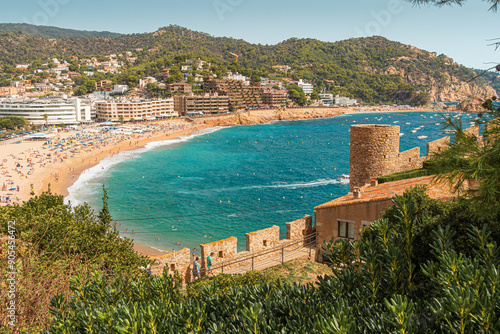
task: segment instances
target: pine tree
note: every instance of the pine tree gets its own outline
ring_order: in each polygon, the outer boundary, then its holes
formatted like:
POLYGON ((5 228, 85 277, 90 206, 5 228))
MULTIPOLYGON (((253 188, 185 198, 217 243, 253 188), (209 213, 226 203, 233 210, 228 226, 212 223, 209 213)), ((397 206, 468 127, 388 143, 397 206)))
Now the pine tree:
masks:
POLYGON ((98 217, 101 223, 105 226, 110 226, 112 222, 112 218, 108 208, 108 200, 109 198, 107 194, 107 190, 103 184, 103 207, 100 211, 98 217))

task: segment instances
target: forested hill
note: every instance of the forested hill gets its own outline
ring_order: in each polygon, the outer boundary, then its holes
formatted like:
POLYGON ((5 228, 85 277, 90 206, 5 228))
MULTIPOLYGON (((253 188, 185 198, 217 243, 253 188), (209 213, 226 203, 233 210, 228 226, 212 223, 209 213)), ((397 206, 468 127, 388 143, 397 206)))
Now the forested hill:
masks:
POLYGON ((233 62, 235 57, 229 53, 239 54, 239 65, 267 74, 273 72, 272 65, 288 65, 293 69, 285 75, 295 79, 303 79, 312 81, 320 88, 330 92, 343 94, 359 98, 365 101, 390 101, 392 94, 403 100, 407 90, 409 96, 416 91, 428 92, 432 101, 456 101, 473 95, 488 96, 496 93, 484 80, 480 79, 471 84, 467 83, 476 74, 471 70, 456 63, 445 55, 438 55, 380 37, 351 39, 333 43, 310 39, 300 39, 292 38, 275 45, 252 44, 240 39, 224 37, 216 37, 177 26, 168 26, 151 33, 124 35, 113 37, 67 37, 52 39, 32 36, 21 33, 0 33, 0 63, 12 65, 45 58, 56 55, 63 56, 75 55, 79 56, 98 55, 143 49, 134 65, 153 76, 160 66, 169 64, 163 60, 172 59, 181 54, 193 57, 200 57, 218 62, 233 62))
POLYGON ((115 37, 121 34, 105 31, 86 31, 69 29, 61 28, 50 26, 40 26, 23 23, 4 23, 0 25, 0 32, 16 32, 20 31, 24 33, 35 37, 52 38, 75 37, 115 37))

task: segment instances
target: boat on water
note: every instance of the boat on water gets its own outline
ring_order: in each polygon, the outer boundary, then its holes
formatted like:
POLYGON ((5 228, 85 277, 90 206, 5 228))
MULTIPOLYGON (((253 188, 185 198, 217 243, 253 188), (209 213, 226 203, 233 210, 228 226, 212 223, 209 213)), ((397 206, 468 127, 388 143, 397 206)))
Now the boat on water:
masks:
POLYGON ((420 139, 424 139, 428 138, 428 136, 422 135, 423 136, 419 136, 416 138, 420 139))
POLYGON ((409 132, 413 133, 416 133, 417 131, 417 129, 414 129, 409 132))
POLYGON ((349 174, 345 175, 347 174, 342 174, 342 175, 337 177, 337 181, 341 183, 344 183, 345 184, 350 182, 350 176, 349 174))

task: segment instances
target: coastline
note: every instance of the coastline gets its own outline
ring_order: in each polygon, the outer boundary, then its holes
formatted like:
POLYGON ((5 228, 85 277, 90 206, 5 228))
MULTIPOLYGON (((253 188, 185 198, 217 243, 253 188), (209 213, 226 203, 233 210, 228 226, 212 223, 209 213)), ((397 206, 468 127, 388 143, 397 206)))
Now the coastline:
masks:
MULTIPOLYGON (((428 112, 432 110, 360 110, 360 108, 294 108, 286 109, 257 110, 224 115, 207 116, 190 119, 175 120, 174 123, 185 128, 167 132, 159 130, 151 135, 147 134, 142 136, 132 136, 133 144, 127 139, 114 144, 106 145, 95 152, 84 152, 59 163, 55 163, 49 166, 45 166, 30 178, 20 182, 21 191, 17 193, 20 201, 25 201, 32 197, 29 193, 29 185, 33 183, 33 189, 37 195, 47 190, 50 183, 51 193, 69 196, 68 188, 72 186, 85 171, 100 163, 105 158, 121 152, 136 150, 144 147, 149 143, 177 139, 181 136, 191 135, 201 130, 218 126, 231 126, 261 124, 265 124, 276 121, 284 121, 308 119, 328 118, 349 113, 420 112, 428 112)), ((146 245, 134 242, 134 249, 141 254, 154 257, 168 253, 159 251, 146 245)), ((30 142, 21 144, 26 147, 41 149, 41 142, 30 142)), ((157 121, 152 123, 159 127, 173 121, 157 121)), ((2 160, 11 153, 7 148, 0 156, 2 160)), ((15 148, 12 143, 5 146, 15 148)))
POLYGON ((61 166, 57 171, 59 174, 59 181, 56 181, 53 176, 44 178, 42 182, 42 190, 47 190, 50 182, 51 186, 51 190, 53 193, 62 195, 65 197, 69 196, 68 188, 72 186, 85 171, 99 164, 102 160, 111 155, 127 151, 131 151, 143 148, 149 143, 154 142, 177 139, 181 136, 186 136, 209 127, 204 125, 197 125, 193 128, 175 131, 167 135, 161 134, 138 140, 138 145, 130 146, 125 142, 113 146, 96 155, 84 156, 77 158, 83 160, 83 163, 76 160, 61 166), (93 162, 88 158, 94 158, 93 162))

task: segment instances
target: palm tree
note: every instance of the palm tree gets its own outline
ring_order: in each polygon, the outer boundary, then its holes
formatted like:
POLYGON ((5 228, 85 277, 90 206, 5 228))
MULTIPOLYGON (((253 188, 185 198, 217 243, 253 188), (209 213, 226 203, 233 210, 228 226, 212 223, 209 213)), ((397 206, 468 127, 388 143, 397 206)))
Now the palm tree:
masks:
POLYGON ((46 124, 47 127, 48 125, 48 114, 44 114, 43 117, 44 120, 46 124))

